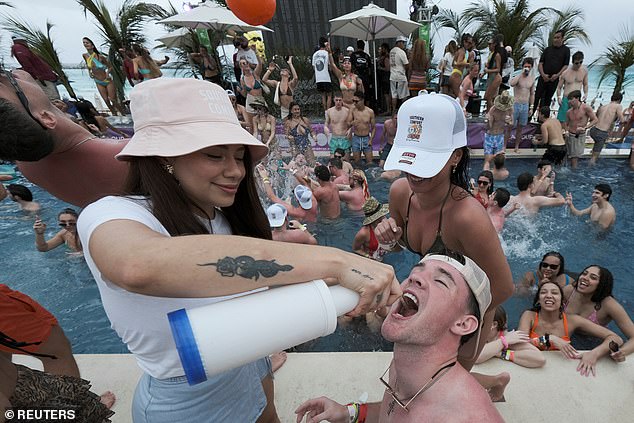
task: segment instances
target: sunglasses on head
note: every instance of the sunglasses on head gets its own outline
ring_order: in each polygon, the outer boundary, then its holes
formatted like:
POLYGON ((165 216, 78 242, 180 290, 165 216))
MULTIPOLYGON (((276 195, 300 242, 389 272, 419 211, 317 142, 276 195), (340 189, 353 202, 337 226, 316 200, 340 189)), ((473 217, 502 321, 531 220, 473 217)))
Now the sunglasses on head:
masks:
POLYGON ((77 225, 77 223, 76 222, 64 221, 60 221, 58 222, 60 227, 73 227, 77 225))
POLYGON ((0 68, 0 75, 4 75, 8 80, 20 102, 28 114, 39 126, 45 130, 48 130, 39 120, 34 117, 30 110, 29 106, 29 102, 25 94, 13 76, 11 72, 1 67, 0 68))
POLYGON ((550 269, 554 270, 558 269, 560 265, 558 264, 550 264, 545 262, 541 262, 539 266, 543 269, 551 268, 550 269))
POLYGON ((479 180, 477 181, 478 185, 482 185, 486 186, 489 185, 489 181, 481 180, 479 180))

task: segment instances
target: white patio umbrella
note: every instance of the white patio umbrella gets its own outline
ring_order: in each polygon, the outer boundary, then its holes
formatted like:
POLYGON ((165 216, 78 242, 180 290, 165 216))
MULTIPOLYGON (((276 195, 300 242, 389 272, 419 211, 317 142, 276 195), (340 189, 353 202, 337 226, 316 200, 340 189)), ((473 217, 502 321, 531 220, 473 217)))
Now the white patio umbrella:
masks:
POLYGON ((404 19, 370 2, 369 4, 356 11, 330 20, 331 26, 330 35, 334 35, 345 36, 358 39, 369 40, 373 41, 375 98, 378 94, 376 68, 376 51, 375 40, 378 38, 394 38, 398 36, 406 36, 422 25, 408 19, 404 19))
POLYGON ((156 39, 156 41, 162 42, 164 46, 168 48, 174 48, 192 44, 191 35, 190 31, 186 28, 182 27, 170 32, 164 36, 156 39))

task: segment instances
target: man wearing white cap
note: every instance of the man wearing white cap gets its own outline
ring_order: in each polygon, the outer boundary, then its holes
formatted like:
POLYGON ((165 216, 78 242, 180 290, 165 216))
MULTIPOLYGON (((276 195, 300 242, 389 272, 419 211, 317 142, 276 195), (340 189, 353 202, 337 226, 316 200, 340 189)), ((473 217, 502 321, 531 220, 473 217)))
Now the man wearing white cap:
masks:
MULTIPOLYGON (((458 348, 472 338, 478 338, 483 326, 483 316, 491 301, 490 285, 486 274, 469 258, 457 254, 445 255, 432 254, 424 257, 414 268, 402 286, 404 294, 401 300, 392 306, 382 326, 382 336, 395 343, 392 363, 379 380, 386 386, 382 401, 368 404, 351 403, 345 406, 323 397, 304 402, 295 412, 300 417, 309 412, 313 421, 367 421, 454 422, 503 422, 502 418, 491 402, 488 394, 468 372, 457 361, 458 348), (461 409, 456 412, 456 405, 461 409)), ((477 342, 469 353, 475 355, 478 348, 477 342)))
POLYGON ((266 193, 270 201, 282 205, 287 211, 288 215, 296 219, 306 222, 317 222, 317 217, 318 209, 316 201, 313 201, 313 195, 311 190, 306 186, 300 184, 295 187, 294 191, 294 195, 300 207, 297 207, 288 202, 283 200, 276 195, 272 187, 268 173, 265 167, 259 164, 256 169, 262 181, 266 193))
POLYGON ((409 64, 405 50, 405 44, 408 40, 407 37, 399 36, 396 39, 395 47, 391 49, 389 61, 390 63, 390 86, 392 98, 392 110, 396 110, 398 100, 403 100, 409 97, 409 93, 407 75, 407 71, 409 64))
POLYGON ((283 205, 275 203, 268 207, 266 211, 267 217, 272 230, 272 236, 274 241, 287 242, 302 244, 317 245, 317 242, 310 232, 307 231, 305 226, 295 220, 289 223, 287 216, 287 210, 283 205))
MULTIPOLYGON (((492 310, 514 292, 511 272, 496 232, 484 208, 468 191, 468 180, 469 152, 466 135, 466 120, 458 102, 449 96, 441 94, 425 94, 407 100, 399 110, 397 131, 392 148, 385 162, 384 170, 399 170, 405 173, 405 177, 394 182, 390 189, 389 198, 390 218, 378 224, 375 232, 380 243, 394 245, 394 249, 406 248, 422 256, 449 250, 457 251, 473 259, 487 274, 491 282, 492 310)), ((470 369, 473 361, 461 352, 461 362, 465 368, 470 369)), ((487 313, 485 317, 490 323, 494 313, 487 313)))

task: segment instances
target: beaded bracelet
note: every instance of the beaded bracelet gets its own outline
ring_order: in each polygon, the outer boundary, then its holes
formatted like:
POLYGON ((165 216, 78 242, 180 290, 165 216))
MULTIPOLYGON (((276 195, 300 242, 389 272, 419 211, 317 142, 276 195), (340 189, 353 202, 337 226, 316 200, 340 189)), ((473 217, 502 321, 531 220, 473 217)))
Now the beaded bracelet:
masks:
POLYGON ((509 345, 504 335, 501 334, 499 337, 503 345, 503 350, 509 348, 509 345))

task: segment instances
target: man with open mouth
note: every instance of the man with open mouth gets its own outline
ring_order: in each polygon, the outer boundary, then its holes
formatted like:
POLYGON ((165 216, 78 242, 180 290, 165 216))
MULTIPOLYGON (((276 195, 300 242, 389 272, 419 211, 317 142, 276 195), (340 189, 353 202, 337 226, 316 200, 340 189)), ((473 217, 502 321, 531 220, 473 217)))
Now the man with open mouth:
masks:
MULTIPOLYGON (((343 405, 324 397, 309 400, 300 405, 296 411, 298 423, 307 414, 310 422, 437 422, 474 421, 499 422, 503 420, 483 388, 457 361, 458 349, 472 337, 479 338, 484 313, 491 302, 490 282, 485 273, 472 259, 447 250, 446 254, 428 254, 413 268, 407 280, 402 284, 403 296, 393 304, 382 327, 382 335, 394 344, 394 355, 391 364, 380 378, 386 388, 381 402, 366 404, 354 403, 343 405), (460 413, 455 413, 455 405, 460 403, 460 413)), ((472 347, 476 352, 478 348, 477 342, 472 347)))

